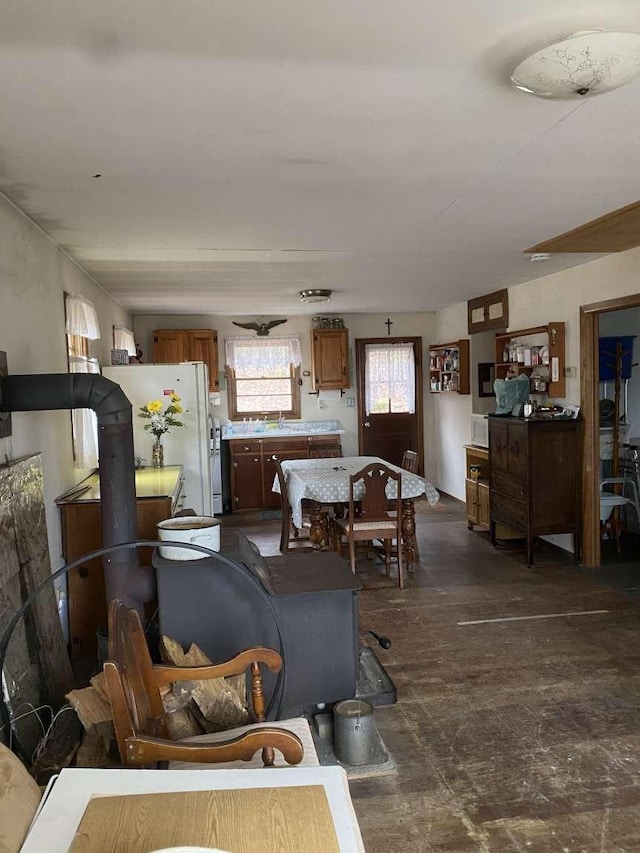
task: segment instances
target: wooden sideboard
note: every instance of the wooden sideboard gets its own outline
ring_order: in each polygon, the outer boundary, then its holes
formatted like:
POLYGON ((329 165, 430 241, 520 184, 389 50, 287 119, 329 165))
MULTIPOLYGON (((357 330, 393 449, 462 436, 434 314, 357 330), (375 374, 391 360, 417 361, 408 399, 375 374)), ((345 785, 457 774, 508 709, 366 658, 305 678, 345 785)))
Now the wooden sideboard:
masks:
MULTIPOLYGON (((93 558, 67 574, 70 643, 72 658, 95 657, 97 649, 97 630, 107 626, 107 607, 102 558, 93 558)), ((56 499, 61 515, 63 557, 65 562, 69 562, 102 546, 100 490, 99 476, 97 472, 56 499)), ((183 478, 181 466, 168 466, 160 469, 145 468, 136 471, 136 490, 137 534, 140 539, 157 540, 156 523, 173 515, 180 509, 183 478)), ((140 563, 150 565, 150 553, 140 553, 140 563)))
POLYGON ((581 546, 581 456, 582 424, 581 420, 561 419, 529 419, 510 417, 503 418, 489 415, 490 502, 490 531, 492 541, 495 545, 497 523, 501 523, 523 534, 526 539, 527 565, 533 563, 533 542, 535 535, 573 533, 576 558, 579 558, 581 546))

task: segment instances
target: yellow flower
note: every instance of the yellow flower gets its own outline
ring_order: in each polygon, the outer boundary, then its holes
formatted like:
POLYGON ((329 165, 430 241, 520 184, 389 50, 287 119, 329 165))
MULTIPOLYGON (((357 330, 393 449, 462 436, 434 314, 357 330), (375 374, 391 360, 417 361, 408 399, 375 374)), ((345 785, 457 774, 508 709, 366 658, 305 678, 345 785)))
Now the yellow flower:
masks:
POLYGON ((171 393, 170 396, 171 400, 175 403, 175 402, 179 402, 181 399, 182 398, 178 395, 174 393, 171 393))
POLYGON ((183 411, 181 404, 174 401, 172 404, 173 411, 176 413, 182 413, 183 411))
POLYGON ((161 413, 163 406, 162 401, 156 400, 157 401, 152 401, 148 403, 146 407, 149 412, 153 414, 161 413))

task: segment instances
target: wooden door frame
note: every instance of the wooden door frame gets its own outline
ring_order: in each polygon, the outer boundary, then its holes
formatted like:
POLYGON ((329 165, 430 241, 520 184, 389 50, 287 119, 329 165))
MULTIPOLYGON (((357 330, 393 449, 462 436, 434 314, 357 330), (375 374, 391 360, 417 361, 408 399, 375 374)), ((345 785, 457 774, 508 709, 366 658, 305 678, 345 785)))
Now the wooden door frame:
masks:
POLYGON ((363 384, 360 380, 360 368, 364 366, 363 358, 365 345, 369 344, 400 343, 411 343, 414 347, 416 366, 415 380, 416 384, 416 414, 418 418, 418 442, 419 464, 421 471, 426 470, 426 461, 424 455, 424 417, 423 374, 422 338, 418 336, 396 336, 393 337, 356 338, 355 343, 358 429, 358 451, 360 455, 364 442, 363 425, 364 413, 363 384))
POLYGON ((584 421, 583 469, 583 543, 582 564, 597 567, 601 564, 599 480, 600 472, 599 439, 599 383, 598 379, 599 367, 599 318, 601 314, 640 306, 640 294, 618 298, 580 306, 580 366, 581 410, 584 421))

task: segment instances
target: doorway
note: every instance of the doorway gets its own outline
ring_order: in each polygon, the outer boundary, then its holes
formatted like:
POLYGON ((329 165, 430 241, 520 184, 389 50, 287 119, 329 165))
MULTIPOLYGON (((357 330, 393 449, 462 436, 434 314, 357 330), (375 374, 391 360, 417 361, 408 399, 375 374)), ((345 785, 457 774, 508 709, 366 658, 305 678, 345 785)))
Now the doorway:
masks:
MULTIPOLYGON (((612 331, 616 336, 626 330, 630 331, 634 322, 639 323, 636 334, 640 335, 640 294, 635 295, 582 306, 580 310, 581 382, 581 406, 584 420, 583 479, 584 504, 583 509, 583 554, 582 561, 585 565, 597 567, 602 564, 603 544, 601 537, 601 479, 611 473, 606 468, 608 451, 602 451, 607 444, 607 435, 601 432, 601 413, 606 427, 606 407, 601 406, 600 400, 614 396, 600 381, 600 337, 608 337, 612 331)), ((640 423, 631 424, 631 432, 640 437, 640 423)), ((633 400, 633 412, 637 408, 640 419, 640 402, 633 400)), ((631 402, 627 398, 626 405, 629 421, 631 402)), ((640 394, 640 378, 638 384, 636 394, 640 394)), ((606 555, 611 550, 606 543, 606 555)), ((629 515, 635 520, 632 508, 629 515)), ((623 398, 621 404, 623 412, 625 403, 623 398)), ((633 361, 638 360, 636 351, 633 361)))
POLYGON ((418 337, 390 337, 382 338, 355 339, 358 398, 358 443, 360 455, 379 457, 400 467, 405 449, 418 452, 419 463, 418 472, 422 475, 424 471, 422 365, 422 339, 418 337))

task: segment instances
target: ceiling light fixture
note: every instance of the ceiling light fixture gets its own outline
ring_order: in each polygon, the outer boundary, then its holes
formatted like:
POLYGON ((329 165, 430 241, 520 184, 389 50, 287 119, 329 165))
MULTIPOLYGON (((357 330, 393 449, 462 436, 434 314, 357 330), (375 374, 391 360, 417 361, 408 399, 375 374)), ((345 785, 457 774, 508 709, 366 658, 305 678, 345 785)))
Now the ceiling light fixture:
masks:
POLYGON ((560 100, 576 99, 609 92, 625 84, 640 74, 640 34, 629 32, 610 32, 594 30, 580 32, 534 53, 518 65, 511 77, 511 82, 518 90, 544 98, 560 100))
POLYGON ((300 302, 307 303, 330 302, 332 295, 332 291, 327 289, 306 289, 300 291, 300 302))
POLYGON ((531 253, 530 256, 530 261, 531 263, 547 261, 551 259, 551 253, 531 253))

